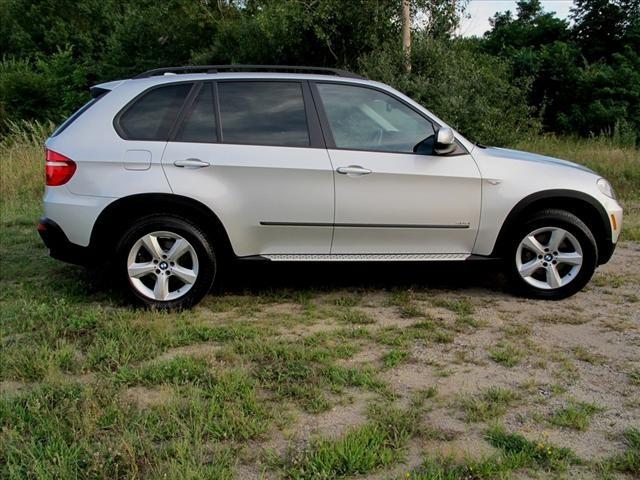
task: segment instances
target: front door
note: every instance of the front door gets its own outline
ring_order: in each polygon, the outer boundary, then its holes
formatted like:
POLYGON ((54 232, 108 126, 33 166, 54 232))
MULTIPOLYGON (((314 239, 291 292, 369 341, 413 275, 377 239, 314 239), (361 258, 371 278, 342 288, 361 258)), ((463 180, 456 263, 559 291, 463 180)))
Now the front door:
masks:
POLYGON ((439 156, 433 154, 434 126, 424 115, 388 93, 371 87, 319 82, 315 86, 325 127, 329 129, 329 154, 334 167, 335 195, 335 225, 331 254, 469 254, 473 248, 480 218, 481 186, 479 171, 472 157, 461 147, 451 155, 439 156))

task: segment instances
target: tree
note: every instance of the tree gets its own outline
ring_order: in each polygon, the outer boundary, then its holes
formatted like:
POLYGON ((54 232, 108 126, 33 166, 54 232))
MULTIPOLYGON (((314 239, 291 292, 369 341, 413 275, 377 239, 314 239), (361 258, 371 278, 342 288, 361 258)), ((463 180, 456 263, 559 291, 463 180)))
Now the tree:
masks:
POLYGON ((405 57, 405 68, 407 72, 411 72, 411 64, 410 60, 411 52, 411 22, 410 0, 402 0, 402 39, 403 53, 405 57))
POLYGON ((574 22, 574 34, 586 58, 591 61, 611 59, 613 53, 622 51, 625 44, 625 36, 633 31, 637 37, 638 25, 640 21, 640 0, 575 0, 575 5, 572 11, 572 18, 574 22))

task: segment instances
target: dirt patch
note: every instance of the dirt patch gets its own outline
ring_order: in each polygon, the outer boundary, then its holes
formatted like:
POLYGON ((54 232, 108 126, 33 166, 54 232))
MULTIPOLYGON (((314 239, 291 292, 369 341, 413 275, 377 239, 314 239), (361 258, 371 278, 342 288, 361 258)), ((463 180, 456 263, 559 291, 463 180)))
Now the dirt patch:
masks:
POLYGON ((29 389, 30 385, 26 383, 17 381, 6 380, 4 381, 0 381, 0 395, 10 397, 18 395, 23 392, 29 389))
POLYGON ((167 361, 182 356, 194 356, 199 357, 212 355, 213 354, 221 349, 220 345, 208 343, 201 343, 199 344, 194 344, 170 349, 165 352, 156 358, 154 361, 167 361))
POLYGON ((340 365, 352 367, 363 366, 376 366, 380 364, 380 361, 387 349, 381 347, 375 346, 368 346, 364 349, 356 353, 351 357, 347 359, 339 359, 338 362, 340 365))
POLYGON ((143 409, 151 407, 163 405, 169 402, 173 399, 173 391, 168 387, 150 388, 139 386, 127 388, 121 395, 122 401, 135 405, 138 409, 143 409))
POLYGON ((297 421, 290 427, 289 432, 284 433, 291 433, 291 439, 298 445, 307 443, 314 438, 338 438, 349 430, 358 427, 366 422, 366 396, 360 395, 354 399, 353 403, 342 405, 337 405, 325 412, 318 414, 309 414, 301 412, 297 417, 297 421))
POLYGON ((448 441, 430 441, 425 443, 424 450, 429 452, 430 456, 436 457, 451 458, 462 462, 468 459, 481 459, 497 453, 497 450, 480 438, 472 435, 448 441))

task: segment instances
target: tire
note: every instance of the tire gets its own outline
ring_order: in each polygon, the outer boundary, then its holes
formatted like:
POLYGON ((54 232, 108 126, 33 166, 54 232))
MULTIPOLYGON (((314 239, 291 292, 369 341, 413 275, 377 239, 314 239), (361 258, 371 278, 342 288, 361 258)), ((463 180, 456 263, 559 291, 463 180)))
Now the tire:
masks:
POLYGON ((150 215, 137 220, 121 237, 116 250, 116 264, 114 269, 118 282, 132 301, 136 304, 144 307, 165 310, 179 310, 189 308, 198 303, 212 288, 217 272, 216 256, 211 241, 198 227, 183 219, 167 215, 150 215))
POLYGON ((506 270, 511 282, 517 293, 526 297, 550 300, 558 300, 569 297, 582 289, 590 280, 597 265, 598 253, 596 240, 586 224, 572 213, 557 209, 546 209, 535 214, 512 231, 505 254, 506 270))

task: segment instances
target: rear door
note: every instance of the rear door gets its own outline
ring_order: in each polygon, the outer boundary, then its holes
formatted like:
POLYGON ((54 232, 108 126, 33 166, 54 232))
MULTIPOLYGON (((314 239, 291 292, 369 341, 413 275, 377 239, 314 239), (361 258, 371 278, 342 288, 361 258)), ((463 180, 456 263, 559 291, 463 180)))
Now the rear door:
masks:
POLYGON ((253 80, 228 80, 198 84, 167 146, 161 160, 173 193, 198 200, 211 208, 219 217, 228 233, 235 252, 239 256, 301 253, 326 254, 330 252, 334 209, 333 170, 324 143, 307 82, 292 80, 253 80))
POLYGON ((461 146, 454 155, 439 156, 432 153, 436 127, 427 117, 388 92, 372 87, 334 82, 317 82, 315 91, 331 159, 335 169, 335 225, 332 254, 425 254, 438 255, 442 258, 463 258, 472 251, 479 223, 481 203, 481 185, 479 171, 472 157, 461 146))

